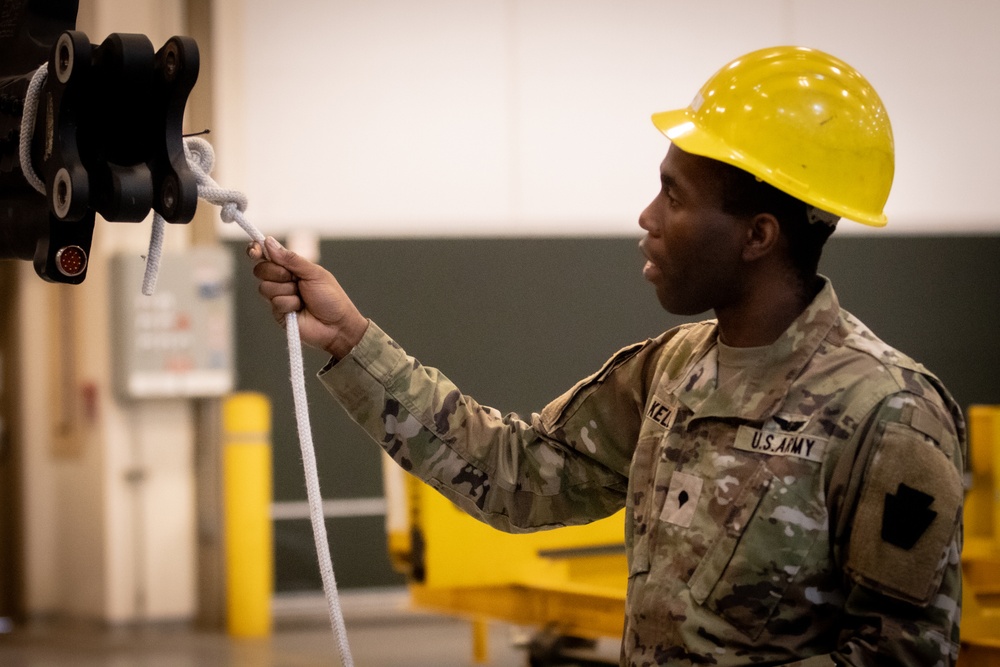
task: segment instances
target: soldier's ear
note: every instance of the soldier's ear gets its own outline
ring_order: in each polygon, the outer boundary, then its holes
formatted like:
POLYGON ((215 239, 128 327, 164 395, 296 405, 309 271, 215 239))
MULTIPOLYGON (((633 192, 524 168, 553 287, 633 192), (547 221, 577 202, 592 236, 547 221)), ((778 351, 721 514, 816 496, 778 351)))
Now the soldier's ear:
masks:
POLYGON ((749 262, 757 261, 775 252, 779 245, 781 234, 780 224, 775 216, 769 213, 761 213, 753 216, 746 221, 745 240, 742 253, 743 260, 749 262))

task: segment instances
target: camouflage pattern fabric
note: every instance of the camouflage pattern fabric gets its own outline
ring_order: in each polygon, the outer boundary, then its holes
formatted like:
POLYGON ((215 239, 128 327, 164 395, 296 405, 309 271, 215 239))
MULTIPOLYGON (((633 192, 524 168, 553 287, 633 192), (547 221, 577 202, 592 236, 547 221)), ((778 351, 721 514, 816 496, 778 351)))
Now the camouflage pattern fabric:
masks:
POLYGON ((767 351, 767 361, 717 387, 717 324, 713 321, 682 326, 618 352, 599 371, 526 420, 479 405, 437 371, 414 360, 373 323, 351 355, 324 368, 319 377, 355 420, 405 469, 422 478, 470 514, 504 531, 529 531, 592 521, 625 507, 629 577, 621 665, 917 665, 954 665, 959 647, 962 474, 966 453, 963 414, 934 375, 881 341, 840 306, 828 281, 813 303, 767 351))

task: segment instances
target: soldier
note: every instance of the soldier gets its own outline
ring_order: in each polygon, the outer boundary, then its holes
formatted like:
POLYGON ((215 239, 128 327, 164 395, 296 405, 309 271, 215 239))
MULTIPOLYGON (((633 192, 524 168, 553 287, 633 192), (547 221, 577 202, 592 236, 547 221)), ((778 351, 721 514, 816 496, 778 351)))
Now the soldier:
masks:
POLYGON ((297 310, 302 338, 333 357, 319 376, 343 407, 404 468, 428 482, 470 514, 505 531, 527 531, 592 521, 625 507, 629 574, 622 665, 952 665, 958 653, 961 582, 960 565, 965 430, 961 411, 935 375, 887 345, 840 306, 830 281, 816 273, 820 253, 840 217, 880 227, 892 179, 894 154, 889 120, 875 91, 852 67, 818 50, 784 47, 757 51, 732 62, 710 79, 686 109, 655 114, 652 121, 672 142, 660 167, 661 190, 640 217, 645 275, 666 311, 687 316, 713 310, 717 319, 682 326, 619 351, 600 370, 526 420, 479 405, 440 373, 415 361, 353 305, 331 274, 267 239, 268 260, 253 269, 277 319, 297 310))

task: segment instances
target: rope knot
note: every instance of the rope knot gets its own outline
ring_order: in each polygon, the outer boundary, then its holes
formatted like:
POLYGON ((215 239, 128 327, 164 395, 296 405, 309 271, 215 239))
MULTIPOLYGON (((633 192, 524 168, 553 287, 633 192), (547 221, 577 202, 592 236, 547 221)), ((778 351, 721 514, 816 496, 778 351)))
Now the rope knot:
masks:
POLYGON ((210 143, 205 140, 198 137, 189 137, 184 140, 184 148, 189 168, 195 172, 199 181, 210 174, 214 165, 215 157, 214 150, 210 143))
POLYGON ((242 210, 238 203, 234 201, 229 201, 223 205, 220 212, 220 216, 223 222, 229 223, 237 221, 242 210))

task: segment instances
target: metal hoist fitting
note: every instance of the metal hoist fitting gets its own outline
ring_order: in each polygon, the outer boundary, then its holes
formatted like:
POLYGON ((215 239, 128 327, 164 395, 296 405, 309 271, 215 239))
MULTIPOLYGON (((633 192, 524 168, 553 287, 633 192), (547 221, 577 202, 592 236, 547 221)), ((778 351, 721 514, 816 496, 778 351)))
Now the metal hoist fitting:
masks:
POLYGON ((96 214, 111 222, 142 222, 154 209, 169 223, 188 223, 197 207, 197 183, 185 160, 182 131, 184 108, 199 73, 199 54, 196 42, 188 37, 172 37, 156 52, 146 35, 113 33, 99 45, 93 45, 85 34, 75 30, 76 2, 29 2, 16 29, 0 38, 0 257, 33 260, 37 274, 48 281, 77 284, 86 276, 96 214), (16 152, 30 79, 44 62, 46 66, 45 79, 38 94, 30 147, 30 167, 44 184, 44 196, 30 186, 16 152))

